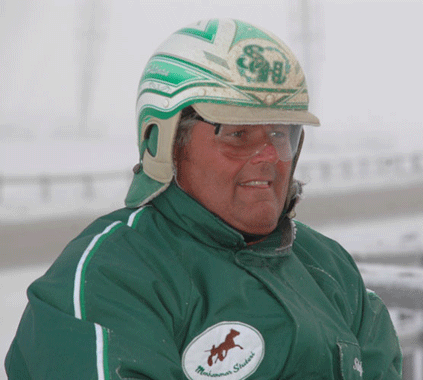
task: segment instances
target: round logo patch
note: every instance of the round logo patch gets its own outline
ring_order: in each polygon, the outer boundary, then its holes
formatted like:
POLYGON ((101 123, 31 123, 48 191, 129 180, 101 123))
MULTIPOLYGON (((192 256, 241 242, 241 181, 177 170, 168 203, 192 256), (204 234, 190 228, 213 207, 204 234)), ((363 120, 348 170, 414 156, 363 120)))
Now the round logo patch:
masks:
POLYGON ((182 362, 182 366, 186 376, 192 380, 204 379, 212 377, 217 377, 229 380, 239 380, 246 379, 256 371, 264 356, 264 341, 262 336, 258 330, 244 323, 232 321, 233 322, 222 322, 210 327, 201 334, 192 340, 183 353, 182 362))

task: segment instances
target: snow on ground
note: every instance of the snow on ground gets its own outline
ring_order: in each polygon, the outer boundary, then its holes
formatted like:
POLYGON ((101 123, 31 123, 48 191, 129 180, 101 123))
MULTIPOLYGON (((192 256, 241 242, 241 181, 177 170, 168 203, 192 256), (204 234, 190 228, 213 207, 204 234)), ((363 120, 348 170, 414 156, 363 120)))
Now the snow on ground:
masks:
POLYGON ((326 225, 319 228, 320 232, 341 243, 347 251, 358 255, 363 259, 373 256, 386 257, 391 255, 400 254, 406 256, 414 253, 418 253, 423 257, 423 214, 418 215, 414 215, 390 217, 389 218, 360 221, 352 223, 326 225))

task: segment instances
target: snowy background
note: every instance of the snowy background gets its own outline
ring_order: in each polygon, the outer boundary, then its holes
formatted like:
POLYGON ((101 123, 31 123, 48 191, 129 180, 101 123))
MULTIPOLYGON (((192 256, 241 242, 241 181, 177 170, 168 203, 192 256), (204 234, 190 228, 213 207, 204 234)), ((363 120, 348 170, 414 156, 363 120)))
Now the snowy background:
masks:
MULTIPOLYGON (((399 210, 388 204, 382 211, 349 221, 344 214, 342 222, 332 216, 315 227, 341 242, 350 251, 365 254, 399 253, 405 255, 423 251, 423 211, 418 193, 423 187, 423 175, 419 168, 423 163, 423 139, 421 110, 423 81, 422 67, 423 1, 315 0, 311 1, 253 0, 122 0, 85 1, 81 0, 0 0, 0 238, 1 251, 6 253, 0 257, 0 358, 4 358, 26 303, 25 291, 30 282, 46 270, 48 262, 37 262, 37 252, 33 252, 31 239, 20 236, 19 253, 31 255, 31 265, 13 266, 5 255, 14 255, 15 245, 3 236, 40 222, 55 224, 58 218, 92 218, 122 206, 132 167, 138 159, 135 137, 135 94, 143 67, 158 44, 174 31, 199 19, 218 17, 238 18, 266 28, 278 35, 292 47, 305 68, 311 95, 311 109, 321 119, 321 128, 306 130, 307 141, 297 173, 308 182, 304 208, 320 197, 358 193, 357 198, 366 197, 366 191, 385 193, 396 190, 394 203, 400 205, 401 189, 410 189, 406 205, 399 210), (65 175, 76 178, 70 182, 49 183, 49 178, 65 175), (347 178, 344 172, 347 161, 355 174, 347 178), (92 176, 103 172, 102 178, 92 176)), ((1 368, 0 379, 6 378, 1 368)))

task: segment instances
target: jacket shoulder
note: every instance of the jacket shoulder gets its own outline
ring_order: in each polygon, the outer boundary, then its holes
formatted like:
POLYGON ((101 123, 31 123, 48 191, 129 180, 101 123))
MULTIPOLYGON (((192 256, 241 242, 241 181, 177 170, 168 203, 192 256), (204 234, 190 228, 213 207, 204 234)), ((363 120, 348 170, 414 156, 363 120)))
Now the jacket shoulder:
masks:
POLYGON ((321 263, 323 266, 329 259, 329 263, 343 263, 348 266, 352 266, 354 270, 358 270, 352 257, 338 242, 322 234, 301 222, 295 221, 296 229, 296 238, 294 244, 295 251, 299 253, 304 260, 310 260, 314 263, 321 263))
POLYGON ((167 274, 171 277, 176 277, 181 281, 177 284, 185 290, 191 283, 186 284, 186 272, 162 236, 168 231, 164 222, 157 211, 151 206, 137 209, 121 209, 100 217, 94 221, 69 243, 44 275, 30 286, 29 293, 34 294, 43 299, 48 300, 51 306, 70 314, 74 314, 77 307, 77 316, 84 316, 84 311, 89 312, 92 298, 100 294, 107 294, 110 298, 114 293, 110 288, 119 289, 123 284, 126 289, 139 288, 138 279, 149 274, 151 282, 158 281, 167 274), (58 284, 52 287, 51 283, 58 284))
POLYGON ((325 236, 302 223, 296 222, 297 230, 296 239, 293 246, 293 251, 316 282, 325 295, 331 302, 342 314, 349 325, 351 326, 359 308, 359 301, 365 289, 360 273, 351 255, 337 242, 325 236))

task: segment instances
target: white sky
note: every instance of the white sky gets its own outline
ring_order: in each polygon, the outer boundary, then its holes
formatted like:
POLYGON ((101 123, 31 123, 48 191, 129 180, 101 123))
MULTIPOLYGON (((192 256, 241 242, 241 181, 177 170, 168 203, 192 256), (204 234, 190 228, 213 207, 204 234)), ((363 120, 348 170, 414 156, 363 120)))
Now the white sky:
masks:
MULTIPOLYGON (((421 133, 421 111, 423 80, 423 56, 421 52, 423 29, 423 1, 367 1, 313 0, 310 12, 310 25, 317 40, 312 50, 311 69, 307 68, 312 96, 312 108, 319 116, 325 129, 396 131, 400 129, 421 133)), ((97 18, 104 36, 99 45, 94 79, 90 121, 93 128, 103 130, 109 135, 133 135, 135 94, 141 72, 148 58, 160 42, 177 29, 198 19, 214 17, 232 17, 242 19, 264 27, 278 35, 294 49, 301 60, 302 52, 295 38, 298 28, 298 17, 293 10, 292 2, 277 0, 252 1, 232 0, 189 1, 149 0, 104 0, 97 2, 102 18, 97 18)), ((18 126, 37 136, 45 130, 74 125, 78 122, 79 104, 80 68, 77 64, 82 30, 81 11, 85 1, 57 0, 45 0, 38 2, 27 0, 2 0, 0 6, 0 128, 18 126)))

